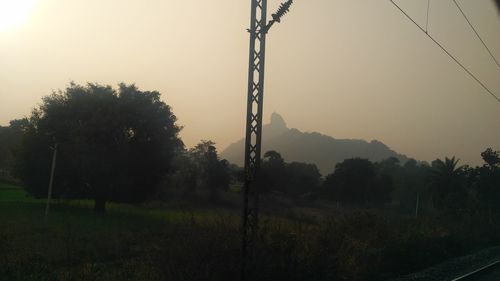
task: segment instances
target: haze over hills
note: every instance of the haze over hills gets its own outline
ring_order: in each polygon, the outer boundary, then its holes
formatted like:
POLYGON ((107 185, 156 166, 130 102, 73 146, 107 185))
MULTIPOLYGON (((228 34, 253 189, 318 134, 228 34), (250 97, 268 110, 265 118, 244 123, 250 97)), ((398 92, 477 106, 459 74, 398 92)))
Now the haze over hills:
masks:
MULTIPOLYGON (((355 157, 366 158, 374 162, 383 160, 389 157, 396 157, 402 162, 409 160, 407 156, 397 153, 381 142, 376 140, 368 141, 356 139, 336 139, 332 137, 315 132, 310 133, 301 131, 293 128, 288 128, 283 118, 277 113, 271 114, 271 122, 263 126, 263 145, 262 154, 270 150, 274 150, 279 152, 287 162, 299 162, 312 163, 316 164, 323 175, 326 175, 332 172, 336 164, 346 159, 355 157)), ((244 158, 244 138, 230 145, 221 153, 221 157, 237 165, 243 166, 244 158)))

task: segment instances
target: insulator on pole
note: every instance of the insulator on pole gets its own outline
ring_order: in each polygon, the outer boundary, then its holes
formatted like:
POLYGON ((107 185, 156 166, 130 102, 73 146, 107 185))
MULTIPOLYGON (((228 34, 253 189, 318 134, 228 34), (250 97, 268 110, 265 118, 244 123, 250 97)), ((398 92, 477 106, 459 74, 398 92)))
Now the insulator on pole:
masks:
POLYGON ((293 1, 294 0, 289 0, 281 4, 278 10, 275 14, 272 14, 272 17, 274 21, 280 23, 281 17, 282 17, 289 12, 290 6, 292 5, 293 1))

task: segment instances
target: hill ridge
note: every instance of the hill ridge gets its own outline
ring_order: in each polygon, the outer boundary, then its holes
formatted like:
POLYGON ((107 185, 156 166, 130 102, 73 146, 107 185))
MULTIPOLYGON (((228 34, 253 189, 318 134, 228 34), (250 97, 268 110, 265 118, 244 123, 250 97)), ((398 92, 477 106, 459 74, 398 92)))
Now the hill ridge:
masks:
MULTIPOLYGON (((271 150, 275 150, 279 152, 287 162, 303 162, 316 164, 323 176, 332 172, 336 164, 348 158, 352 158, 356 157, 365 158, 375 162, 391 157, 397 157, 402 163, 407 161, 408 157, 393 150, 379 140, 374 140, 368 141, 360 139, 337 139, 331 136, 317 132, 303 132, 295 128, 288 128, 285 121, 282 116, 275 112, 271 114, 270 123, 263 126, 262 153, 271 150)), ((244 161, 244 138, 230 144, 230 145, 222 151, 221 157, 236 165, 242 166, 244 161)))

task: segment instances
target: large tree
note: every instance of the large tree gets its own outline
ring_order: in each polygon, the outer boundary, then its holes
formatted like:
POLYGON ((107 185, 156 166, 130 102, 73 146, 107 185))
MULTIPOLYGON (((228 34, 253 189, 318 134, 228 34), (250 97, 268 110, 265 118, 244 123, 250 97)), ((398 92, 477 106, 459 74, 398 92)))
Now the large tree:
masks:
POLYGON ((220 159, 214 142, 209 140, 203 140, 190 150, 190 152, 196 160, 199 169, 202 182, 209 191, 211 200, 216 200, 219 189, 226 191, 229 187, 231 179, 231 175, 228 161, 224 159, 220 159))
POLYGON ((278 192, 294 199, 298 199, 303 196, 316 192, 320 184, 321 176, 317 167, 313 164, 302 163, 298 162, 286 163, 280 153, 272 150, 265 153, 257 179, 257 185, 260 189, 260 193, 278 192))
POLYGON ((276 151, 272 150, 266 152, 263 157, 258 175, 256 181, 257 185, 256 185, 261 193, 268 193, 272 191, 278 191, 283 192, 284 187, 284 183, 286 175, 286 166, 285 162, 280 153, 276 151))
POLYGON ((367 159, 355 158, 351 159, 347 159, 342 162, 337 164, 333 173, 327 176, 323 185, 326 193, 335 201, 356 205, 373 204, 382 204, 388 202, 393 188, 392 183, 392 178, 388 175, 377 175, 374 164, 367 159))
POLYGON ((295 199, 301 196, 310 195, 318 191, 320 185, 321 179, 321 175, 318 168, 315 164, 296 162, 287 163, 286 168, 286 178, 284 182, 285 185, 283 190, 285 194, 290 196, 295 199))
POLYGON ((133 85, 120 84, 117 90, 111 87, 95 84, 79 85, 71 83, 66 90, 57 92, 44 98, 42 104, 33 111, 26 129, 22 152, 20 158, 19 173, 28 191, 39 197, 46 196, 50 162, 52 152, 49 148, 58 143, 58 153, 54 187, 54 195, 75 198, 90 198, 95 200, 95 211, 104 213, 106 201, 127 202, 139 202, 145 200, 153 193, 165 174, 169 172, 170 162, 176 149, 183 145, 178 135, 181 128, 176 124, 176 118, 169 106, 160 100, 160 93, 155 91, 141 91, 133 85))
POLYGON ((428 164, 424 162, 418 162, 414 159, 410 159, 400 167, 399 165, 393 166, 386 162, 388 161, 383 161, 378 164, 379 170, 379 174, 386 174, 392 177, 394 184, 394 190, 392 194, 394 201, 400 205, 400 209, 414 213, 417 202, 420 206, 422 199, 428 194, 426 193, 429 180, 429 175, 431 171, 428 164))

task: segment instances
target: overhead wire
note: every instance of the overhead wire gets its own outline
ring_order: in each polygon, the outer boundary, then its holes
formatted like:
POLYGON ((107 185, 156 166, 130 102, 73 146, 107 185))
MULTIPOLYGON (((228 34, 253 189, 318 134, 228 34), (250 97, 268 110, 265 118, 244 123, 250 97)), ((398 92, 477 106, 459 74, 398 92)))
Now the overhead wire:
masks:
POLYGON ((427 12, 426 25, 426 33, 428 33, 429 20, 430 4, 430 0, 428 0, 427 12))
POLYGON ((453 0, 453 1, 465 19, 468 23, 471 28, 474 32, 477 37, 488 52, 491 57, 494 61, 499 68, 500 66, 500 65, 498 61, 492 53, 491 51, 482 38, 477 31, 475 27, 474 27, 469 19, 461 7, 456 0, 453 0))
POLYGON ((399 6, 393 1, 395 0, 388 0, 398 9, 412 22, 423 32, 439 47, 468 74, 485 90, 498 102, 500 103, 500 98, 493 93, 489 88, 470 71, 454 56, 441 44, 424 29, 399 6))

